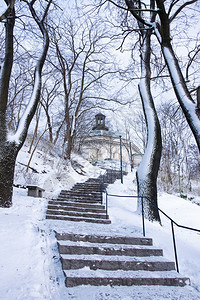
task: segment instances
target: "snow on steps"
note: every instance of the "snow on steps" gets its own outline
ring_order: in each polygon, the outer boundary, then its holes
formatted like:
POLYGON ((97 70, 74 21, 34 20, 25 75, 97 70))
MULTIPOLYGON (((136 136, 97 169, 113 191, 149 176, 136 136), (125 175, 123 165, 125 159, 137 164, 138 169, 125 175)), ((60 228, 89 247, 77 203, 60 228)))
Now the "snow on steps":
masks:
MULTIPOLYGON (((155 248, 152 244, 152 239, 144 238, 137 238, 121 236, 105 236, 62 233, 63 234, 56 233, 63 270, 66 277, 65 283, 67 287, 82 285, 119 285, 123 286, 138 285, 154 285, 183 286, 189 283, 189 279, 182 277, 176 272, 174 263, 164 259, 162 249, 155 248)), ((62 191, 56 201, 49 201, 46 217, 48 219, 60 220, 77 222, 81 221, 100 224, 110 224, 111 222, 106 215, 105 206, 101 204, 101 200, 100 183, 99 179, 90 179, 84 183, 78 183, 69 191, 62 191)), ((109 182, 109 176, 106 181, 109 182)), ((115 178, 112 177, 112 183, 115 178)))
POLYGON ((152 239, 117 236, 105 236, 70 234, 66 233, 62 234, 56 233, 61 259, 63 270, 66 277, 66 287, 82 285, 128 285, 156 285, 179 286, 183 286, 189 283, 189 279, 181 276, 176 272, 174 263, 163 258, 163 251, 152 246, 152 239))
POLYGON ((111 222, 110 220, 104 219, 89 218, 79 217, 71 217, 56 215, 48 215, 47 214, 46 219, 50 219, 66 221, 81 222, 81 221, 86 222, 93 223, 106 224, 110 224, 111 222))
POLYGON ((101 203, 102 197, 100 187, 100 178, 90 179, 83 183, 79 183, 75 184, 73 188, 69 191, 63 190, 55 201, 49 201, 47 210, 46 214, 46 218, 49 219, 68 221, 81 222, 81 221, 100 224, 110 224, 111 222, 106 214, 105 206, 101 203))

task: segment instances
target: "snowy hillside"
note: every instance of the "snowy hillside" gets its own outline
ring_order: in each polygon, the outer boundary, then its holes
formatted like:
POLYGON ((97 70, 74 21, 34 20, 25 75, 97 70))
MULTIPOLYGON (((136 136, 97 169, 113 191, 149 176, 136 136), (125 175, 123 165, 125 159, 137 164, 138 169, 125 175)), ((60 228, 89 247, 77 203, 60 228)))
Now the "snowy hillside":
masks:
MULTIPOLYGON (((17 159, 15 183, 23 186, 29 184, 37 184, 45 189, 44 198, 27 197, 27 190, 22 188, 14 188, 13 204, 12 208, 6 209, 0 208, 0 240, 1 244, 0 253, 0 299, 5 300, 63 300, 67 299, 88 300, 113 300, 152 299, 156 300, 169 299, 200 299, 200 249, 200 234, 189 232, 175 228, 177 241, 179 264, 181 274, 191 278, 191 285, 183 288, 157 287, 87 287, 65 288, 64 283, 64 278, 58 254, 54 230, 61 232, 89 233, 116 234, 125 234, 129 236, 142 236, 141 217, 136 214, 136 200, 129 198, 121 198, 109 197, 109 213, 112 225, 104 225, 92 224, 46 220, 45 215, 48 199, 56 197, 62 188, 69 189, 76 182, 86 181, 88 177, 97 177, 103 172, 99 167, 95 167, 77 156, 73 157, 74 163, 70 164, 60 156, 59 151, 55 149, 49 149, 45 144, 36 150, 30 164, 29 173, 25 172, 30 156, 27 145, 22 150, 17 159)), ((180 224, 200 229, 199 217, 200 213, 200 206, 186 199, 163 193, 159 195, 159 207, 180 224)), ((162 216, 162 227, 158 224, 146 221, 146 228, 147 236, 152 237, 155 245, 164 249, 164 256, 174 261, 170 223, 162 216)), ((134 172, 124 178, 123 186, 119 180, 108 188, 109 193, 125 195, 136 195, 135 177, 134 172)), ((194 196, 193 202, 200 202, 200 197, 194 196)))

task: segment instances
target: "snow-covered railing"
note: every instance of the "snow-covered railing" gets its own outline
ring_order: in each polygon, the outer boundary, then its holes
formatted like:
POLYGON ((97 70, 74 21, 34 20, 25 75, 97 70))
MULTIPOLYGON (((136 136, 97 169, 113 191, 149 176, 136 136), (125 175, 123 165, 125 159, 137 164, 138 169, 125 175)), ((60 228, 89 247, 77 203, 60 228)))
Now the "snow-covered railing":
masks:
POLYGON ((145 223, 144 204, 144 200, 149 202, 161 213, 168 219, 170 220, 171 224, 172 239, 173 241, 174 253, 176 268, 177 272, 179 272, 179 268, 177 252, 176 241, 175 235, 174 226, 175 225, 180 228, 186 229, 192 231, 199 232, 200 234, 200 229, 198 229, 181 225, 176 222, 162 210, 149 199, 148 197, 144 196, 125 195, 121 195, 109 194, 105 188, 106 199, 105 197, 106 215, 108 218, 108 197, 114 197, 133 198, 139 198, 141 199, 142 217, 142 226, 143 236, 145 236, 145 223))

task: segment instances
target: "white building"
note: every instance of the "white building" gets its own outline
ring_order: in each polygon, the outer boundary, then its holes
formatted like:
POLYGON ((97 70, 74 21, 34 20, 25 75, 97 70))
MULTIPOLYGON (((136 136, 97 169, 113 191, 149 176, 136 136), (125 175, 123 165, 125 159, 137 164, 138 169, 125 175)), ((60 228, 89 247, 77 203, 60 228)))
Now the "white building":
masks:
POLYGON ((96 124, 93 128, 89 135, 84 140, 80 148, 80 151, 84 158, 92 162, 97 161, 109 160, 116 161, 120 161, 120 140, 121 138, 122 161, 125 163, 131 164, 131 160, 133 165, 137 165, 140 163, 142 156, 137 146, 133 143, 117 135, 109 130, 105 123, 105 115, 99 113, 95 116, 96 120, 96 124), (132 154, 132 161, 131 158, 131 152, 132 154))

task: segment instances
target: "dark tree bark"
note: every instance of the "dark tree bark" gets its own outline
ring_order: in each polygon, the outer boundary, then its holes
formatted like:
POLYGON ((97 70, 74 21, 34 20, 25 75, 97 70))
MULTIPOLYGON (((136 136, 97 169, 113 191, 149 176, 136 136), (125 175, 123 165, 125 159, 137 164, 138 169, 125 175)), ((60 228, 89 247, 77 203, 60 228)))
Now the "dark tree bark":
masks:
MULTIPOLYGON (((141 163, 138 169, 136 174, 137 178, 138 194, 139 197, 146 197, 153 202, 153 204, 144 198, 144 208, 145 216, 150 220, 160 221, 159 211, 156 207, 158 206, 157 199, 157 180, 161 157, 162 147, 161 130, 151 91, 151 68, 150 64, 151 50, 151 37, 152 31, 148 30, 146 31, 141 31, 142 38, 141 55, 141 79, 139 85, 139 90, 142 102, 147 128, 147 142, 144 155, 141 163)), ((141 209, 141 198, 138 198, 138 209, 142 210, 141 209)), ((138 25, 143 29, 143 24, 138 25)))
MULTIPOLYGON (((17 150, 16 149, 15 144, 13 144, 8 142, 5 144, 0 143, 0 207, 10 207, 12 204, 12 199, 13 183, 14 175, 15 163, 17 154, 17 150)), ((1 130, 0 133, 1 135, 1 130)))
POLYGON ((12 188, 14 173, 15 162, 17 154, 17 151, 14 143, 10 143, 7 139, 8 132, 7 123, 6 113, 8 100, 8 94, 9 84, 13 62, 13 33, 15 21, 15 17, 14 2, 12 7, 11 5, 11 1, 5 1, 8 6, 8 8, 5 15, 4 13, 5 27, 5 50, 4 61, 1 67, 0 88, 0 207, 10 207, 12 202, 12 188))
MULTIPOLYGON (((44 25, 44 20, 47 14, 51 1, 49 1, 41 20, 40 21, 33 7, 35 1, 28 2, 24 0, 29 6, 33 18, 38 25, 42 34, 44 43, 41 55, 38 59, 35 69, 34 84, 32 95, 29 103, 21 119, 15 134, 10 134, 8 128, 8 124, 6 116, 7 109, 9 85, 13 61, 13 33, 15 18, 14 1, 5 0, 8 7, 4 15, 5 25, 5 50, 4 61, 2 65, 0 79, 0 207, 10 207, 12 204, 12 195, 15 164, 17 155, 23 144, 26 138, 28 129, 31 121, 34 115, 40 98, 41 82, 41 74, 48 49, 49 43, 48 34, 44 25)), ((3 18, 1 15, 0 20, 3 18)))
MULTIPOLYGON (((161 157, 162 147, 161 130, 151 91, 151 67, 150 63, 151 53, 151 41, 152 29, 147 30, 142 22, 142 13, 139 13, 137 18, 141 39, 141 79, 139 85, 139 90, 142 102, 147 128, 147 142, 144 155, 141 163, 137 170, 136 176, 137 178, 138 196, 138 211, 141 212, 141 200, 144 196, 144 208, 145 216, 150 220, 161 221, 157 207, 158 206, 157 199, 157 180, 161 157), (145 198, 146 197, 154 203, 152 204, 145 198)), ((133 17, 135 17, 135 9, 141 10, 141 5, 140 1, 137 1, 137 7, 134 6, 133 1, 125 0, 126 4, 133 17)), ((154 9, 154 1, 150 1, 152 12, 150 12, 149 22, 153 22, 155 18, 154 9)))

